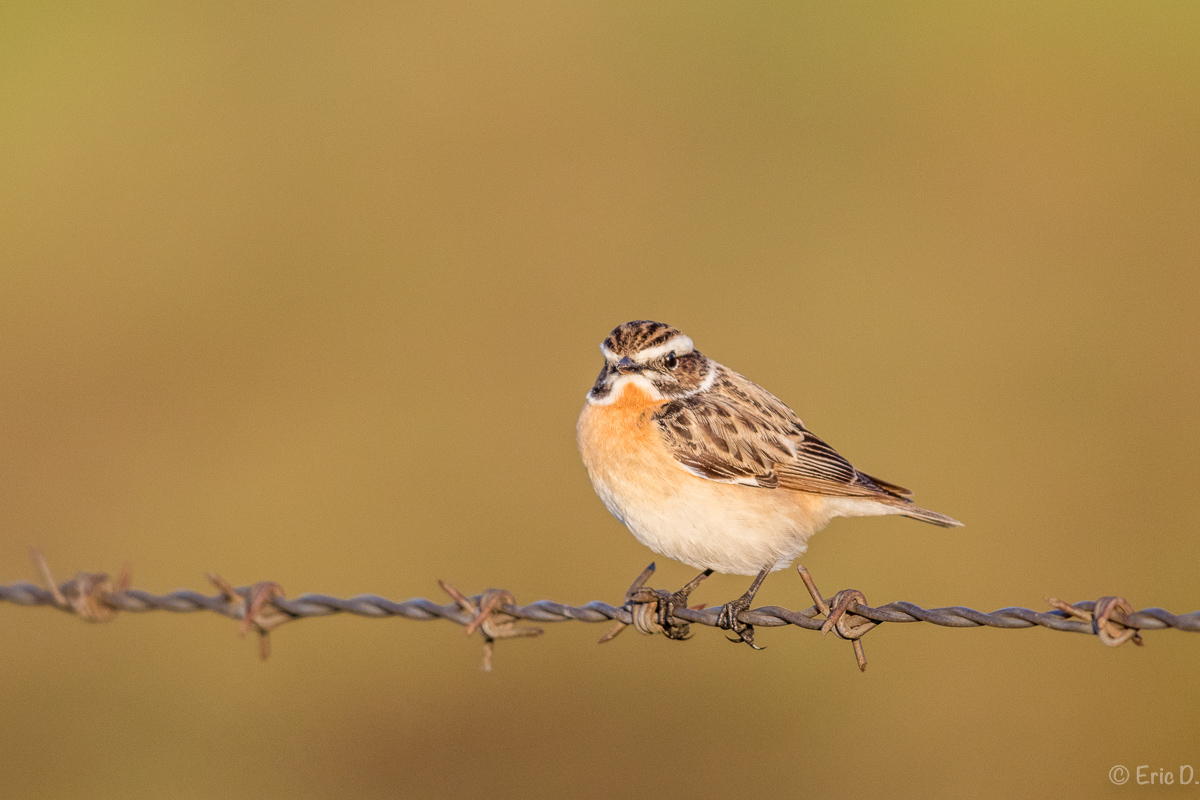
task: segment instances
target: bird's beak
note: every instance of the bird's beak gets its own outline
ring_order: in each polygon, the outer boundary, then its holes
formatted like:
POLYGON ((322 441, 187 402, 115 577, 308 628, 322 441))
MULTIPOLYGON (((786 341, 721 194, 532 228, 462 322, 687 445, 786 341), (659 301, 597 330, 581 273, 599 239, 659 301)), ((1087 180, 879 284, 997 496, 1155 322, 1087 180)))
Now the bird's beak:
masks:
POLYGON ((640 371, 640 368, 637 364, 628 357, 622 357, 616 365, 616 369, 619 374, 628 374, 640 371))

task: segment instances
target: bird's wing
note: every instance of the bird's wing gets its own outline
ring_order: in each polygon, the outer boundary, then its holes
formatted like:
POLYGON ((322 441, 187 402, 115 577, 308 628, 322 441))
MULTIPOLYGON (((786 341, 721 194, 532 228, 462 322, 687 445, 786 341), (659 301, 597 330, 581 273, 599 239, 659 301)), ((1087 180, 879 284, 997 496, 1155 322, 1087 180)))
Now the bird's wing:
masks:
POLYGON ((829 445, 811 433, 782 401, 738 374, 723 369, 712 390, 667 403, 655 416, 659 431, 678 463, 693 474, 710 480, 770 488, 783 488, 825 495, 899 498, 907 490, 877 481, 858 471, 829 445))

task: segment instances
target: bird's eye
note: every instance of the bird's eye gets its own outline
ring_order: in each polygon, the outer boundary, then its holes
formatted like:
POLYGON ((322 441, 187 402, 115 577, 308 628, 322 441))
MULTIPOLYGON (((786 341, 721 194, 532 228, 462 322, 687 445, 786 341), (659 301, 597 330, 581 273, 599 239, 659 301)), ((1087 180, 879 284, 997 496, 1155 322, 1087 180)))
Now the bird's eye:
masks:
POLYGON ((678 359, 673 351, 668 353, 664 361, 665 364, 668 369, 673 370, 677 368, 678 364, 678 359))

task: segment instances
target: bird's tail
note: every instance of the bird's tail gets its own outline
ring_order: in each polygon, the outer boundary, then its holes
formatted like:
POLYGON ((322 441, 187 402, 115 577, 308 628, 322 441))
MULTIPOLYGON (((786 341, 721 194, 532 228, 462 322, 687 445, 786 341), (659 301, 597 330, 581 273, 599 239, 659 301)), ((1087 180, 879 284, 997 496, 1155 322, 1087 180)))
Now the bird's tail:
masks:
POLYGON ((904 516, 948 528, 964 526, 963 523, 949 516, 914 505, 904 505, 899 513, 904 516))

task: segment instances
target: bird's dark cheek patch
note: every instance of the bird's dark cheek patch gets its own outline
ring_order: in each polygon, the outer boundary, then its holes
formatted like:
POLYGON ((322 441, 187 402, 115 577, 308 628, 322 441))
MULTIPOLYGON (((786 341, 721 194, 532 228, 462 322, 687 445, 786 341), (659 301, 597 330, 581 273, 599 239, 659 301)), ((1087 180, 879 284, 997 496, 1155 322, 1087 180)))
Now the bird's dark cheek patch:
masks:
POLYGON ((609 370, 606 364, 601 370, 597 379, 591 391, 592 397, 601 398, 607 396, 611 390, 611 387, 607 385, 607 381, 609 374, 609 370))

